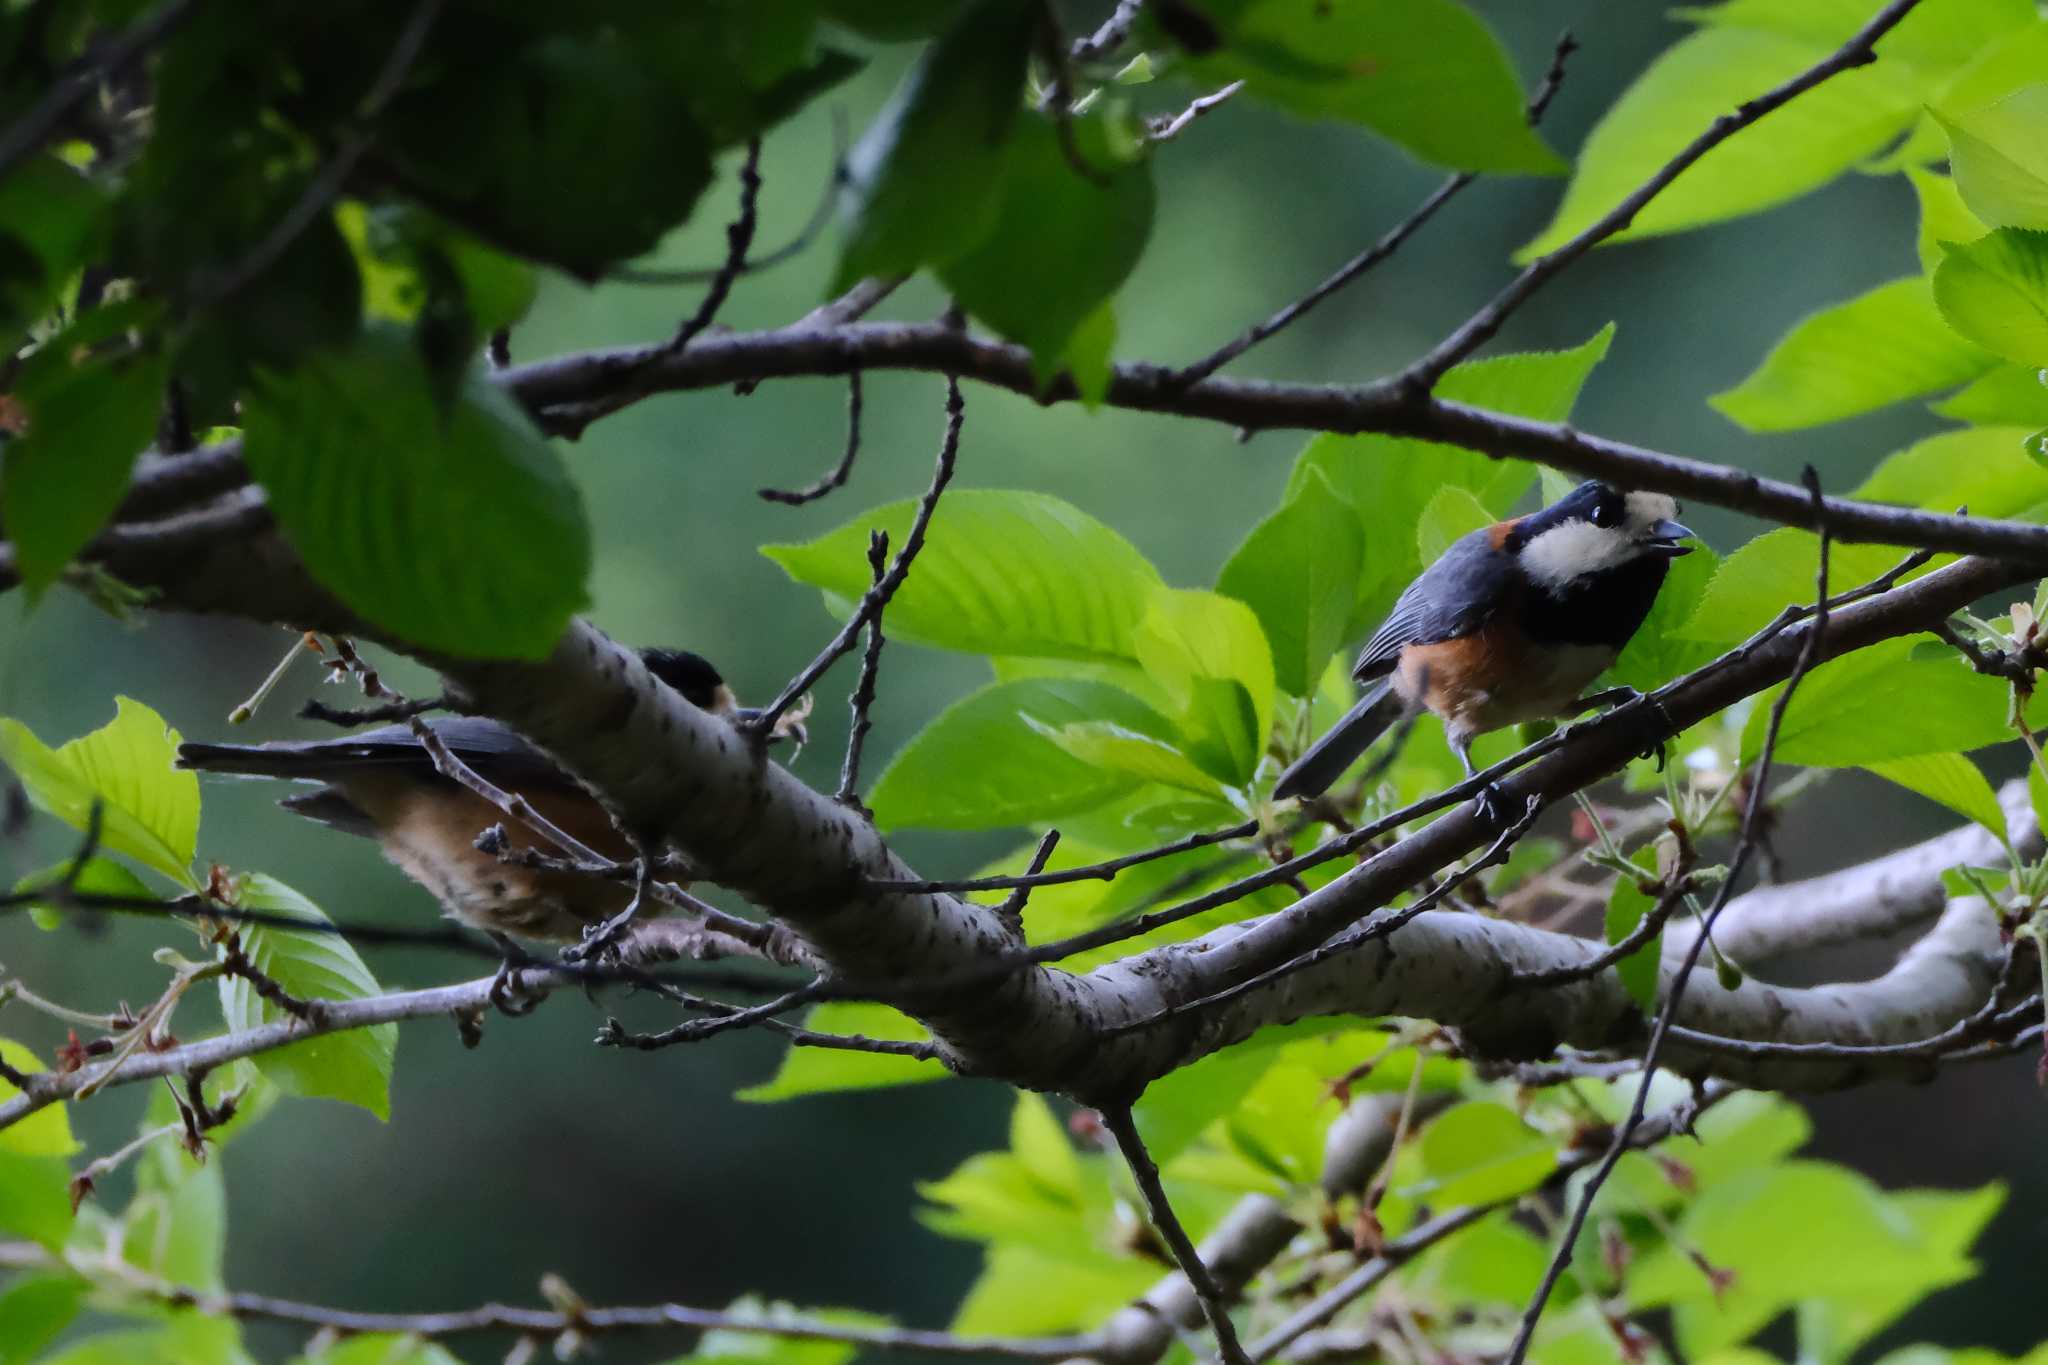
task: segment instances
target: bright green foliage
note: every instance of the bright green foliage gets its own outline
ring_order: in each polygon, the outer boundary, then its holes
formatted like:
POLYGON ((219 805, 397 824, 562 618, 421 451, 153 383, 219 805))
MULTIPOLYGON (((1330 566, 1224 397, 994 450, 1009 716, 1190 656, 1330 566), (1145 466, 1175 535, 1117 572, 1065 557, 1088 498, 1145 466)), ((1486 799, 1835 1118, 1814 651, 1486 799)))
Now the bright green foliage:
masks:
POLYGON ((881 827, 979 828, 1033 822, 1095 807, 1135 785, 1133 777, 1072 759, 1037 727, 1053 729, 1084 721, 1105 721, 1170 744, 1177 735, 1173 724, 1129 693, 1108 684, 1077 679, 1041 678, 994 684, 948 707, 893 758, 877 783, 869 802, 881 827))
POLYGON ((1992 105, 1940 120, 1949 138, 1951 160, 1958 191, 1975 216, 1990 226, 2048 230, 2048 152, 2043 151, 2043 138, 2048 135, 2048 85, 2034 85, 2015 92, 1992 105))
POLYGON ((1304 698, 1312 691, 1330 657, 1346 639, 1364 554, 1364 537, 1357 512, 1338 497, 1320 471, 1310 470, 1282 506, 1253 528, 1220 572, 1216 590, 1251 606, 1272 649, 1276 683, 1288 695, 1304 698))
POLYGON ((1934 297, 1943 317, 1958 332, 1987 349, 2022 365, 2048 365, 2048 232, 2003 228, 1975 242, 1953 246, 1933 276, 1934 297))
MULTIPOLYGON (((1081 762, 1110 770, 1134 781, 1161 784, 1220 802, 1228 798, 1220 779, 1180 748, 1164 740, 1125 729, 1114 722, 1091 720, 1054 727, 1028 720, 1032 727, 1069 755, 1081 762)), ((1242 695, 1226 686, 1208 687, 1203 684, 1222 680, 1197 679, 1191 691, 1200 710, 1189 713, 1196 721, 1213 721, 1240 734, 1242 716, 1232 711, 1242 695)), ((1218 761, 1228 761, 1231 756, 1226 753, 1218 761)))
MULTIPOLYGON (((2007 687, 2001 680, 1978 675, 1959 657, 1915 656, 1913 640, 1902 638, 1878 644, 1814 668, 1801 683, 1784 718, 1777 754, 1782 761, 1819 766, 1867 765, 1884 760, 1979 748, 2012 737, 2007 722, 2007 687)), ((1745 758, 1760 750, 1772 691, 1752 713, 1742 738, 1745 758)))
MULTIPOLYGON (((1656 897, 1644 890, 1641 881, 1631 876, 1617 876, 1609 896, 1604 923, 1605 939, 1610 946, 1619 943, 1637 928, 1656 903, 1656 897)), ((1616 974, 1633 999, 1646 1011, 1654 1007, 1657 994, 1661 941, 1661 932, 1615 965, 1616 974)), ((1654 877, 1654 854, 1647 848, 1633 859, 1645 878, 1654 877)))
POLYGON ((216 1152, 202 1165, 175 1142, 158 1140, 137 1159, 135 1195, 125 1215, 121 1253, 126 1260, 147 1273, 196 1289, 217 1291, 222 1288, 226 1206, 221 1157, 216 1152))
MULTIPOLYGON (((739 1099, 758 1102, 782 1100, 810 1094, 869 1089, 943 1079, 948 1073, 940 1062, 854 1051, 792 1047, 770 1080, 737 1092, 739 1099)), ((869 1002, 828 1002, 813 1009, 803 1025, 810 1030, 837 1035, 904 1041, 927 1041, 931 1035, 921 1025, 891 1007, 869 1002)))
MULTIPOLYGON (((1055 498, 1031 492, 962 490, 944 496, 912 572, 887 609, 891 636, 968 652, 1080 659, 1135 658, 1134 633, 1160 580, 1156 571, 1125 539, 1085 513, 1055 498)), ((806 545, 765 545, 761 551, 798 581, 821 587, 843 615, 872 582, 865 555, 870 527, 885 530, 899 547, 915 513, 913 502, 883 506, 806 545)))
POLYGON ((1425 1127, 1417 1153, 1419 1179, 1401 1190, 1406 1197, 1446 1208, 1496 1202, 1537 1188, 1556 1166, 1556 1153, 1551 1142, 1504 1105, 1474 1101, 1455 1106, 1425 1127))
POLYGON ((1150 235, 1156 198, 1148 160, 1128 160, 1129 135, 1099 113, 1071 122, 1075 153, 1097 179, 1088 179, 1071 163, 1051 120, 1035 115, 1020 118, 1009 141, 994 224, 971 251, 940 264, 938 277, 971 315, 1031 350, 1041 379, 1053 372, 1083 326, 1132 271, 1150 235))
POLYGON ((167 368, 162 354, 124 352, 98 358, 81 350, 87 341, 65 335, 40 351, 21 375, 18 393, 27 413, 28 432, 6 447, 4 472, 0 472, 0 517, 9 529, 24 582, 35 593, 49 586, 72 558, 112 515, 127 485, 129 472, 154 430, 167 368))
POLYGON ((1916 249, 1923 272, 1931 275, 1945 254, 1941 243, 1970 243, 1990 230, 1964 203, 1953 179, 1912 167, 1906 173, 1918 199, 1920 212, 1916 249))
POLYGON ((1930 406, 1939 415, 1958 421, 1991 424, 2012 424, 2035 428, 2048 423, 2048 386, 2041 383, 2039 369, 2006 363, 1999 365, 1951 397, 1930 406))
MULTIPOLYGON (((672 1365, 687 1361, 699 1365, 737 1365, 748 1361, 758 1365, 843 1365, 861 1349, 851 1343, 777 1336, 771 1333, 719 1328, 704 1333, 690 1355, 678 1358, 672 1365)), ((883 1328, 889 1326, 888 1319, 869 1313, 839 1308, 798 1310, 781 1301, 765 1302, 750 1294, 734 1301, 723 1310, 731 1321, 768 1324, 787 1323, 798 1319, 850 1328, 883 1328)))
POLYGON ((514 403, 495 386, 472 375, 448 403, 438 397, 401 334, 382 328, 370 330, 349 350, 321 354, 292 374, 262 385, 246 413, 246 458, 268 493, 281 526, 312 574, 353 608, 415 645, 481 657, 541 657, 552 647, 572 613, 586 604, 591 545, 579 495, 557 456, 514 403))
MULTIPOLYGON (((66 1109, 59 1104, 43 1108, 0 1132, 0 1153, 25 1157, 62 1157, 76 1152, 80 1145, 72 1135, 66 1109)), ((45 1071, 42 1063, 29 1048, 9 1038, 0 1038, 0 1060, 25 1076, 45 1071)), ((0 1079, 0 1098, 10 1098, 19 1092, 7 1081, 0 1079)))
POLYGON ((253 1365, 252 1359, 241 1350, 238 1327, 233 1321, 190 1313, 173 1316, 162 1328, 111 1332, 91 1336, 56 1356, 45 1358, 43 1365, 253 1365))
MULTIPOLYGON (((1817 536, 1794 528, 1780 528, 1755 538, 1721 561, 1692 615, 1679 630, 1686 639, 1723 644, 1734 644, 1764 626, 1786 606, 1813 602, 1819 557, 1817 536)), ((1836 543, 1830 553, 1830 592, 1839 592, 1873 578, 1893 566, 1902 557, 1898 551, 1879 546, 1836 543)))
POLYGON ((1944 325, 1928 282, 1916 276, 1882 285, 1849 302, 1818 312, 1797 325, 1739 386, 1710 398, 1714 407, 1750 431, 1801 429, 1857 415, 1898 401, 1947 389, 1983 374, 1996 359, 1944 325))
POLYGON ((96 805, 101 813, 100 846, 128 857, 186 887, 197 888, 189 867, 195 852, 200 806, 196 774, 172 769, 179 738, 148 706, 121 696, 115 719, 100 729, 52 751, 17 721, 0 719, 0 759, 22 781, 35 805, 80 830, 88 829, 96 805))
POLYGON ((846 235, 833 288, 840 291, 865 276, 898 274, 963 257, 995 227, 1007 161, 1005 145, 1018 118, 1034 10, 1025 0, 972 0, 922 58, 854 148, 848 162, 850 184, 841 206, 846 235))
MULTIPOLYGON (((1600 218, 1722 115, 1820 61, 1834 45, 1737 24, 1745 15, 1699 30, 1663 53, 1603 116, 1587 142, 1561 206, 1550 225, 1517 254, 1523 261, 1552 250, 1600 218)), ((1877 151, 1906 128, 1921 107, 1914 85, 1880 65, 1839 74, 1712 149, 1609 241, 1673 232, 1755 212, 1817 188, 1877 151)))
POLYGON ((1965 755, 1949 752, 1939 752, 1868 763, 1869 770, 1979 823, 2000 839, 2005 838, 2005 818, 1996 796, 1980 768, 1965 755))
POLYGON ((1556 174, 1565 166, 1527 124, 1522 93, 1506 55, 1484 23, 1454 0, 1412 0, 1400 6, 1319 4, 1316 0, 1228 0, 1203 6, 1222 32, 1223 51, 1189 63, 1190 74, 1210 88, 1243 78, 1250 96, 1304 117, 1362 123, 1431 162, 1466 170, 1556 174))
MULTIPOLYGON (((395 1023, 340 1031, 264 1053, 255 1060, 261 1073, 288 1094, 334 1098, 364 1107, 381 1119, 389 1117, 389 1087, 397 1038, 395 1023)), ((244 950, 257 969, 293 996, 306 1001, 344 1001, 376 995, 381 989, 351 944, 334 933, 302 932, 249 923, 239 929, 244 950)), ((263 874, 252 874, 240 889, 241 908, 285 915, 323 925, 331 923, 315 905, 293 889, 263 874)), ((222 1013, 230 1029, 239 1032, 288 1018, 282 1006, 260 997, 251 983, 239 977, 223 977, 219 982, 222 1013)))
POLYGON ((2028 432, 2024 426, 1984 426, 1938 434, 1885 458, 1854 494, 1860 498, 1950 512, 1966 505, 1972 515, 2036 520, 2048 514, 2048 472, 2026 456, 2021 446, 2028 432))
POLYGON ((1273 722, 1275 675, 1271 655, 1255 614, 1241 602, 1209 592, 1163 589, 1155 593, 1134 637, 1139 662, 1170 698, 1189 756, 1206 772, 1230 785, 1243 785, 1255 770, 1273 722))
POLYGON ((461 1365, 460 1359, 438 1344, 411 1337, 388 1333, 369 1333, 331 1343, 313 1353, 295 1358, 292 1365, 461 1365))
POLYGON ((38 1357, 78 1314, 87 1289, 85 1280, 57 1274, 20 1278, 0 1294, 0 1365, 22 1365, 38 1357))

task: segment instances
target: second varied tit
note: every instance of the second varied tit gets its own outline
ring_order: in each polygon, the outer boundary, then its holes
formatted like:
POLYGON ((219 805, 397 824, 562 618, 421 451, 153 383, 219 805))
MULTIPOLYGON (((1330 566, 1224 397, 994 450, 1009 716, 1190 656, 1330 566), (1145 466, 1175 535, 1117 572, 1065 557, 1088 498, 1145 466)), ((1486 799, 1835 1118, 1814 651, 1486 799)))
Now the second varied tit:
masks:
MULTIPOLYGON (((569 941, 627 907, 633 886, 577 873, 526 868, 475 846, 480 832, 495 823, 506 827, 505 849, 560 854, 484 799, 439 772, 408 724, 396 724, 328 740, 238 745, 187 743, 179 746, 178 766, 207 772, 283 779, 320 784, 279 802, 285 809, 343 832, 376 839, 391 862, 434 895, 451 918, 484 932, 569 941)), ((608 859, 631 860, 636 852, 590 792, 510 728, 489 718, 456 716, 427 722, 455 755, 495 786, 525 797, 542 816, 608 859)), ((754 714, 737 706, 732 691, 709 661, 686 651, 644 650, 641 657, 652 673, 700 709, 740 721, 754 714)), ((802 735, 799 725, 778 725, 782 735, 802 735)))
POLYGON ((1345 717, 1282 774, 1274 790, 1275 799, 1321 795, 1388 727, 1420 708, 1436 713, 1468 776, 1475 772, 1469 750, 1477 735, 1522 721, 1572 714, 1589 704, 1584 691, 1615 661, 1651 611, 1672 559, 1689 552, 1690 531, 1676 520, 1678 504, 1665 494, 1622 491, 1594 480, 1538 512, 1478 529, 1456 540, 1402 593, 1355 663, 1353 678, 1372 686, 1345 717))

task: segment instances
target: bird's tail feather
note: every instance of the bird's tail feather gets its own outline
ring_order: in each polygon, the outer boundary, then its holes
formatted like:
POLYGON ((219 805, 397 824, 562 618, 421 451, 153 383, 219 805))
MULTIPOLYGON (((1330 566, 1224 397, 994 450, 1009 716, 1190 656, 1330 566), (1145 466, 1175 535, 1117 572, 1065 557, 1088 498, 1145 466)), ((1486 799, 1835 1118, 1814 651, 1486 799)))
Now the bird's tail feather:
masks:
POLYGON ((1275 799, 1319 796, 1384 732, 1402 718, 1407 706, 1387 682, 1372 690, 1280 776, 1273 793, 1275 799))
POLYGON ((318 778, 326 774, 310 770, 302 745, 293 744, 239 745, 186 742, 179 745, 176 767, 214 773, 267 777, 318 778))

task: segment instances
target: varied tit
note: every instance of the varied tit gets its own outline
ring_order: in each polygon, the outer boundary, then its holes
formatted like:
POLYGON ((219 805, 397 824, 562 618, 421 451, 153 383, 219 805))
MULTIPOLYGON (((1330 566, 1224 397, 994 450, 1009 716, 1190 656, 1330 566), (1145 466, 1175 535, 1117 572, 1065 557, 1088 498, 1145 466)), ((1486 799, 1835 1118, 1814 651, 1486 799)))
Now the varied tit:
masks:
MULTIPOLYGON (((632 886, 589 876, 524 868, 475 847, 478 834, 493 823, 506 827, 506 849, 560 853, 481 798, 440 773, 408 724, 395 724, 331 740, 250 745, 181 744, 177 766, 202 771, 320 783, 316 789, 282 799, 282 807, 337 830, 376 839, 391 862, 435 896, 451 918, 485 932, 570 941, 627 906, 632 886)), ((455 755, 498 788, 524 796, 545 818, 609 859, 630 860, 636 852, 590 793, 506 725, 481 717, 453 717, 427 722, 455 755)), ((712 664, 693 652, 647 649, 640 655, 652 673, 700 709, 739 721, 755 714, 737 706, 732 692, 712 664)), ((784 725, 781 733, 801 735, 800 726, 784 725)))
POLYGON ((1674 557, 1688 553, 1691 531, 1676 521, 1678 503, 1663 494, 1619 491, 1601 482, 1585 482, 1548 508, 1469 533, 1456 541, 1405 590, 1358 658, 1352 677, 1373 686, 1344 718, 1280 777, 1274 798, 1319 796, 1386 729, 1418 708, 1437 714, 1468 776, 1475 772, 1469 750, 1476 735, 1523 721, 1575 713, 1594 703, 1582 693, 1617 657, 1648 615, 1674 557))

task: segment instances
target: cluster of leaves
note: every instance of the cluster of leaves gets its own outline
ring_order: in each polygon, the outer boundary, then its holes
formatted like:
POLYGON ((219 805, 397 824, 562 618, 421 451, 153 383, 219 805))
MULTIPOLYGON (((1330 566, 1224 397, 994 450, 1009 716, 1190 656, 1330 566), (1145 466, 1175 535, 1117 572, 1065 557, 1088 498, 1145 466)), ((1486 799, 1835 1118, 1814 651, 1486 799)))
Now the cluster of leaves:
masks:
MULTIPOLYGON (((34 346, 6 386, 14 402, 0 509, 31 592, 50 586, 111 516, 170 399, 169 431, 247 432, 243 455, 313 576, 390 635, 430 648, 492 658, 542 655, 587 597, 589 534, 575 486, 531 420, 477 369, 480 339, 520 321, 547 271, 587 282, 654 248, 700 206, 720 153, 759 136, 829 91, 881 44, 921 44, 902 85, 852 151, 846 170, 837 284, 928 269, 975 319, 1030 348, 1045 379, 1066 368, 1090 395, 1105 385, 1116 325, 1109 300, 1143 253, 1155 208, 1146 132, 1124 91, 1170 71, 1201 87, 1243 78, 1254 98, 1309 116, 1357 122, 1432 159, 1469 170, 1558 173, 1564 164, 1525 127, 1516 76, 1492 33, 1454 0, 1341 22, 1311 3, 1218 5, 1197 34, 1144 33, 1154 49, 1114 72, 1066 71, 1065 40, 1037 0, 795 0, 764 14, 740 0, 677 7, 621 0, 565 6, 355 0, 312 13, 290 3, 190 7, 135 72, 120 72, 63 127, 64 140, 0 176, 0 331, 34 346), (1358 64, 1385 61, 1392 43, 1412 70, 1361 95, 1358 64)), ((155 18, 139 0, 34 0, 0 14, 0 121, 21 115, 108 36, 155 18)))
MULTIPOLYGON (((1425 1058, 1378 1033, 1292 1029, 1264 1032, 1239 1051, 1200 1062, 1142 1100, 1137 1114, 1177 1212, 1199 1238, 1246 1194, 1267 1196, 1311 1230, 1247 1292, 1248 1332, 1255 1335, 1431 1217, 1474 1207, 1491 1210, 1482 1220, 1405 1262, 1372 1305, 1338 1320, 1394 1335, 1403 1316, 1427 1325, 1431 1341, 1463 1358, 1500 1353, 1549 1258, 1546 1244, 1516 1212, 1525 1200, 1564 1181, 1559 1162, 1588 1131, 1625 1113, 1635 1079, 1536 1093, 1475 1081, 1466 1065, 1425 1058), (1372 1181, 1378 1193, 1325 1185, 1327 1132, 1354 1094, 1405 1092, 1413 1078, 1420 1100, 1414 1136, 1372 1181)), ((1967 1249, 2003 1201, 2003 1190, 1886 1192, 1841 1167, 1796 1155, 1811 1131, 1803 1112, 1783 1099, 1743 1093, 1701 1117, 1698 1138, 1628 1155, 1594 1204, 1593 1226, 1537 1339, 1535 1359, 1579 1362, 1632 1358, 1633 1317, 1665 1309, 1685 1359, 1725 1362, 1769 1359, 1743 1345, 1787 1310, 1794 1310, 1800 1359, 1842 1362, 1928 1293, 1973 1275, 1967 1249)), ((977 1156, 922 1190, 933 1230, 983 1245, 987 1263, 953 1323, 963 1333, 1044 1333, 1092 1327, 1155 1283, 1164 1270, 1120 1160, 1081 1115, 1079 1151, 1042 1099, 1025 1094, 1016 1101, 1009 1149, 977 1156)), ((1658 1097, 1675 1101, 1684 1087, 1659 1083, 1658 1097)))

